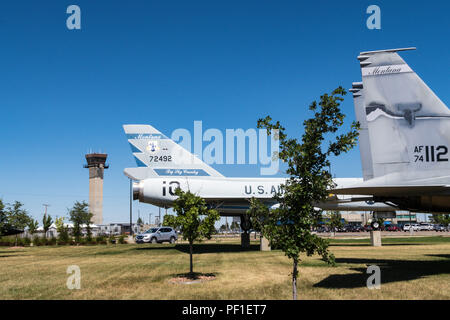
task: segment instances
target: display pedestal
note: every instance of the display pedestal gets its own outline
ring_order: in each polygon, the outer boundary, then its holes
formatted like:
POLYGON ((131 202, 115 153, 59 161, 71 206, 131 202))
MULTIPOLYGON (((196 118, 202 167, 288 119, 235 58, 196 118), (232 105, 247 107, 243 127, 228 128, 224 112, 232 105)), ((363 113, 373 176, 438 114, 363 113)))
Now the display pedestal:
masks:
POLYGON ((375 247, 379 247, 382 246, 381 237, 381 231, 377 230, 378 231, 370 231, 371 245, 375 247))

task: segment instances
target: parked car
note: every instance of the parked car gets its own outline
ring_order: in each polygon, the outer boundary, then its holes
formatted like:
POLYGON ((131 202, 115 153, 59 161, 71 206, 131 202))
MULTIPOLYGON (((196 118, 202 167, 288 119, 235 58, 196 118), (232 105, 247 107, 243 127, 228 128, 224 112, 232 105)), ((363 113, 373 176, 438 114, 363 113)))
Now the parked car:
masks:
POLYGON ((363 227, 359 225, 360 226, 356 225, 346 225, 344 228, 346 232, 358 232, 362 231, 363 227))
POLYGON ((319 226, 318 228, 317 226, 316 232, 321 233, 328 232, 328 228, 327 228, 323 226, 319 226))
POLYGON ((402 229, 396 224, 391 224, 387 226, 386 227, 386 231, 402 231, 402 229))
POLYGON ((419 230, 422 231, 432 231, 434 228, 432 224, 428 223, 423 223, 419 224, 419 230))
POLYGON ((166 242, 175 243, 178 237, 176 232, 173 228, 169 227, 161 226, 163 227, 151 228, 143 233, 137 235, 135 238, 136 243, 159 243, 166 242))
POLYGON ((435 226, 434 224, 433 230, 437 232, 442 232, 446 231, 447 228, 444 225, 440 224, 436 224, 435 226))
POLYGON ((403 227, 403 231, 410 231, 412 228, 412 231, 419 231, 420 229, 418 224, 414 224, 410 225, 411 224, 405 224, 403 227))

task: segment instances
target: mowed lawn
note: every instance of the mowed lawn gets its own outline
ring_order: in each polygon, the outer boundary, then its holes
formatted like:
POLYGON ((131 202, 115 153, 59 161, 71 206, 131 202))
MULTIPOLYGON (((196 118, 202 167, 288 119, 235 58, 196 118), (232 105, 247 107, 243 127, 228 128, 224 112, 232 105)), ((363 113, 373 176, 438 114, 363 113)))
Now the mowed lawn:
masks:
MULTIPOLYGON (((0 299, 291 299, 291 262, 280 251, 260 252, 258 242, 253 242, 250 249, 244 251, 237 240, 223 242, 215 241, 195 245, 194 271, 215 274, 217 279, 201 283, 185 284, 171 284, 170 279, 189 270, 189 257, 187 244, 136 245, 132 244, 114 245, 10 248, 0 247, 0 299), (66 285, 69 276, 66 272, 69 265, 78 265, 81 271, 81 290, 69 290, 66 285)), ((330 267, 317 257, 302 257, 299 278, 299 299, 450 299, 450 237, 384 239, 383 247, 376 248, 368 245, 368 240, 333 240, 330 250, 335 254, 338 266, 330 267), (381 289, 369 290, 366 286, 367 277, 366 270, 368 265, 378 265, 381 269, 381 289)))

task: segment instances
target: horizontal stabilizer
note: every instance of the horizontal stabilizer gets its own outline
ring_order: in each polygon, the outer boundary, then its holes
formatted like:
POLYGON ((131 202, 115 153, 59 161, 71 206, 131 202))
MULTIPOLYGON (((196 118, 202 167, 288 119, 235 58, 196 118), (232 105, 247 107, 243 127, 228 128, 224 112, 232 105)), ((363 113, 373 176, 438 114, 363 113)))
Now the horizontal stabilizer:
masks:
POLYGON ((413 186, 403 186, 399 185, 393 186, 366 186, 363 184, 359 185, 355 185, 347 188, 338 188, 332 191, 336 194, 349 195, 356 194, 361 195, 384 196, 417 196, 429 194, 444 193, 450 191, 450 185, 435 185, 425 186, 421 185, 413 186))

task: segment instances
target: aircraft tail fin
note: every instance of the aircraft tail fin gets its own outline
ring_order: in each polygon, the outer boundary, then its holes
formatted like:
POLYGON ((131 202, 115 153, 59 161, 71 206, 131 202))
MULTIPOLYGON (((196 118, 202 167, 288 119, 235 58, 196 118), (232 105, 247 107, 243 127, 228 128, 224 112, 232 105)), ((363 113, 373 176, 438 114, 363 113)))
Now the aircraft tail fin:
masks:
POLYGON ((193 176, 216 177, 224 177, 221 174, 194 155, 150 125, 123 125, 124 130, 131 148, 138 167, 125 169, 125 174, 133 180, 141 180, 150 177, 175 176, 193 176))
POLYGON ((355 108, 359 110, 365 109, 365 121, 360 121, 363 125, 367 124, 368 139, 372 165, 373 177, 379 177, 395 172, 406 171, 410 172, 421 171, 428 175, 433 171, 438 172, 443 169, 450 169, 448 150, 450 142, 450 110, 408 65, 399 55, 399 51, 411 50, 415 48, 399 49, 363 52, 357 57, 360 62, 362 75, 362 86, 360 92, 363 96, 363 107, 357 107, 357 103, 362 104, 355 99, 355 108))

